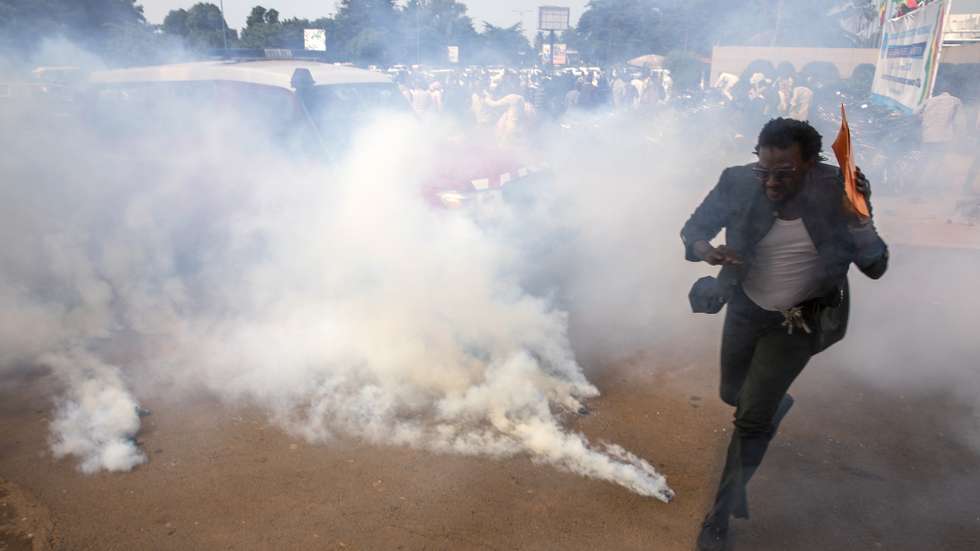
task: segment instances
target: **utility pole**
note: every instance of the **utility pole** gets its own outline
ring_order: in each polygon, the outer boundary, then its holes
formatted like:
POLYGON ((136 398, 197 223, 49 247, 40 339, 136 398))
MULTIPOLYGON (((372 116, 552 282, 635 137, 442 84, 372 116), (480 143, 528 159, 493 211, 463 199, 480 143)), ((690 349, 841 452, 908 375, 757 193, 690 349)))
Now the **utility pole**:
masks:
POLYGON ((549 65, 551 73, 554 73, 555 65, 555 49, 556 33, 553 29, 549 33, 549 45, 550 43, 549 52, 550 52, 549 59, 549 65))
POLYGON ((223 0, 220 0, 219 4, 220 4, 219 8, 221 13, 221 23, 223 39, 223 46, 225 55, 227 55, 228 50, 227 35, 227 27, 224 8, 223 5, 223 0))
POLYGON ((519 15, 521 25, 524 32, 528 32, 528 28, 524 25, 525 21, 525 14, 530 13, 536 10, 512 10, 513 12, 519 15))
POLYGON ((776 46, 777 41, 780 37, 783 14, 784 3, 783 0, 779 0, 777 3, 775 29, 770 43, 770 47, 776 46))

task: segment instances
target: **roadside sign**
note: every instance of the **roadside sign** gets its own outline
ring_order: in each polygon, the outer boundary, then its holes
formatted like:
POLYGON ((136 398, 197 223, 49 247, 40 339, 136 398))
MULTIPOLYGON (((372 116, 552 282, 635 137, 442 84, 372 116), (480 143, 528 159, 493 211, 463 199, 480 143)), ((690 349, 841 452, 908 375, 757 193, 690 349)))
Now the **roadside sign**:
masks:
POLYGON ((459 63, 459 46, 447 46, 448 59, 449 63, 455 64, 459 63))
POLYGON ((565 31, 569 29, 570 25, 570 8, 554 6, 539 6, 539 22, 538 29, 544 31, 565 31))
POLYGON ((567 45, 562 43, 554 44, 554 50, 553 65, 567 65, 567 45))
POLYGON ((944 25, 950 5, 948 0, 940 0, 921 7, 904 16, 889 20, 885 24, 872 90, 873 96, 878 101, 906 111, 919 110, 932 93, 938 68, 944 25))
POLYGON ((326 31, 323 29, 304 29, 304 49, 310 51, 326 51, 326 31))

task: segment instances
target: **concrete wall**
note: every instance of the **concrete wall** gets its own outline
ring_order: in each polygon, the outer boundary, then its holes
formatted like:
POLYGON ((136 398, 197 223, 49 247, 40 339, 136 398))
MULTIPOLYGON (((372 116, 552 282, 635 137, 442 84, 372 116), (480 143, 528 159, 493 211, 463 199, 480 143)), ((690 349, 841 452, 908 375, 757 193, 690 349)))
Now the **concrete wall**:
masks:
POLYGON ((713 48, 711 68, 711 80, 713 84, 721 73, 725 72, 740 75, 751 62, 759 59, 769 61, 775 66, 783 62, 790 62, 798 72, 810 62, 829 62, 836 65, 842 78, 848 78, 857 66, 863 64, 876 64, 879 50, 874 48, 863 49, 855 48, 810 48, 726 46, 713 48))
POLYGON ((958 64, 980 64, 980 43, 974 44, 950 46, 944 46, 941 52, 941 63, 958 64))

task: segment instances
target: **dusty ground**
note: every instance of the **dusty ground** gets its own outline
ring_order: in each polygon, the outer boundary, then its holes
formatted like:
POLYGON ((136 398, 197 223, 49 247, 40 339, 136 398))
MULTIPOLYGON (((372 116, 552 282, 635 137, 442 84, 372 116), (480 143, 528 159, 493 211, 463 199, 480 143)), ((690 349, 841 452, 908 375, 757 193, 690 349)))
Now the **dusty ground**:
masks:
MULTIPOLYGON (((258 412, 228 409, 211 402, 178 403, 159 397, 143 404, 152 410, 140 438, 150 462, 128 474, 81 475, 71 460, 54 461, 45 446, 51 401, 44 378, 12 377, 0 385, 0 537, 0 549, 282 549, 658 549, 690 549, 716 482, 728 437, 730 412, 715 396, 719 318, 693 318, 684 338, 652 344, 644 355, 600 369, 592 377, 604 394, 592 403, 593 415, 568 420, 592 439, 614 441, 653 461, 665 472, 679 497, 669 505, 520 459, 505 461, 433 455, 408 449, 368 447, 351 441, 313 447, 268 426, 258 412)), ((977 306, 977 298, 944 295, 950 272, 937 266, 956 265, 967 252, 950 249, 934 252, 894 247, 893 275, 878 283, 856 282, 854 324, 848 340, 811 362, 793 389, 798 402, 750 489, 753 519, 733 525, 738 550, 831 549, 971 550, 980 547, 980 435, 974 391, 947 384, 875 384, 858 345, 896 338, 898 325, 913 332, 955 321, 977 306), (917 289, 913 306, 897 310, 894 326, 871 326, 867 304, 902 304, 913 283, 917 289)), ((930 356, 910 353, 887 369, 910 374, 934 371, 930 356)), ((955 349, 965 338, 950 332, 913 346, 955 349)), ((945 359, 975 376, 979 358, 953 354, 945 359)), ((976 280, 966 272, 953 278, 976 280)))

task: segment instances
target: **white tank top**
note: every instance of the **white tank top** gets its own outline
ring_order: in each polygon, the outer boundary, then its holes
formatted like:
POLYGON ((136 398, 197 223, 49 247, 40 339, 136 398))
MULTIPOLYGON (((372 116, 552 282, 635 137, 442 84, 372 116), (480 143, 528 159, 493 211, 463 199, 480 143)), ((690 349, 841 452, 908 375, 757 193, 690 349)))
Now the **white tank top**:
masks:
POLYGON ((776 218, 770 232, 757 244, 754 260, 742 284, 745 294, 761 308, 773 311, 785 310, 797 305, 812 297, 818 291, 822 272, 821 260, 813 242, 801 218, 793 220, 784 220, 776 218))

